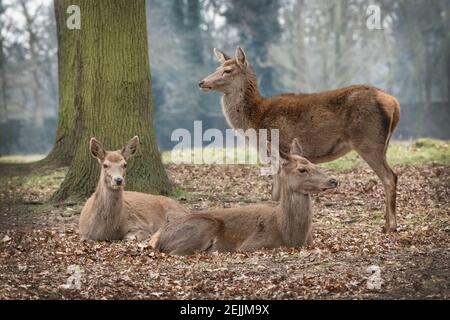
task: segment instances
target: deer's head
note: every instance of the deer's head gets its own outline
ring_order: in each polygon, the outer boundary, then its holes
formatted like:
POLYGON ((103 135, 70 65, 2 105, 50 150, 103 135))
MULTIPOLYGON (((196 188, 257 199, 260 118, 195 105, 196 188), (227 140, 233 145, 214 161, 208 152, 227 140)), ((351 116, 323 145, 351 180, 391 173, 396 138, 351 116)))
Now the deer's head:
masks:
POLYGON ((204 91, 216 90, 225 93, 234 92, 243 86, 247 79, 248 74, 251 70, 247 61, 244 51, 239 47, 237 47, 234 58, 230 57, 218 49, 214 48, 214 53, 221 65, 217 68, 215 72, 206 77, 198 83, 199 87, 204 91))
POLYGON ((291 148, 288 154, 281 152, 280 153, 283 158, 281 166, 280 178, 283 184, 292 192, 307 194, 315 193, 338 187, 338 181, 322 172, 312 163, 302 156, 302 149, 297 139, 294 139, 291 145, 291 148))
POLYGON ((111 151, 106 151, 102 144, 94 138, 91 138, 90 143, 90 151, 93 157, 97 159, 101 166, 101 179, 105 186, 114 190, 120 190, 125 184, 125 179, 127 163, 127 160, 133 156, 136 152, 139 144, 139 140, 138 136, 134 136, 121 150, 111 151))

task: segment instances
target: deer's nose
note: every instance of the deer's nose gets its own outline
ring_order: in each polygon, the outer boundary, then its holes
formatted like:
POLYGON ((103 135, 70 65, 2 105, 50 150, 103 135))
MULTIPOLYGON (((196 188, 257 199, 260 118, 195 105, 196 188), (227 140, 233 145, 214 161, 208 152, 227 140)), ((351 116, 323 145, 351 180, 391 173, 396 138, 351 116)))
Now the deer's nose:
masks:
POLYGON ((118 177, 114 179, 116 184, 120 186, 121 184, 122 186, 123 180, 123 179, 119 177, 118 177))
POLYGON ((328 182, 331 186, 336 187, 338 186, 338 181, 335 179, 333 178, 328 181, 328 182))
POLYGON ((201 85, 203 85, 205 81, 202 80, 198 82, 198 86, 201 87, 203 86, 201 85))

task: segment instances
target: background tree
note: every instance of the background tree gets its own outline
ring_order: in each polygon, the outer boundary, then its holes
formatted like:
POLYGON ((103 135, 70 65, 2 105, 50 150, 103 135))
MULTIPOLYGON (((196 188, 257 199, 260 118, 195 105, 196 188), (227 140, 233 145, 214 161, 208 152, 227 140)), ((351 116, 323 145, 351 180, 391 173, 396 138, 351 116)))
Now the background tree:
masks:
POLYGON ((432 7, 429 1, 417 1, 413 7, 408 1, 401 0, 393 3, 391 12, 393 32, 395 32, 396 42, 392 44, 397 57, 393 72, 396 76, 396 80, 401 84, 401 90, 407 94, 411 100, 424 102, 425 111, 428 112, 432 102, 447 99, 448 84, 450 79, 448 77, 449 69, 447 65, 449 57, 447 49, 450 42, 449 36, 450 2, 437 0, 432 7))
POLYGON ((141 147, 135 159, 130 161, 129 174, 127 181, 127 189, 153 193, 169 193, 171 189, 165 170, 161 162, 152 121, 151 83, 148 56, 145 4, 143 0, 136 1, 118 0, 112 2, 81 0, 63 0, 57 2, 58 25, 61 62, 65 64, 61 70, 70 74, 60 78, 61 101, 72 105, 74 117, 74 129, 76 137, 75 155, 65 179, 60 188, 53 196, 53 200, 61 200, 89 195, 94 190, 99 174, 98 163, 93 159, 88 150, 88 144, 90 137, 94 136, 109 149, 118 149, 134 135, 139 135, 141 142, 141 147), (61 16, 69 5, 79 5, 81 12, 81 30, 68 30, 62 22, 61 16))
POLYGON ((373 84, 383 86, 381 84, 387 76, 387 71, 380 68, 380 63, 384 63, 386 55, 383 48, 384 38, 384 32, 369 30, 366 26, 366 3, 358 0, 338 0, 334 1, 318 0, 304 0, 296 2, 289 10, 284 10, 282 14, 283 27, 285 31, 280 39, 270 44, 267 64, 273 65, 280 80, 280 90, 307 92, 326 90, 345 86, 354 83, 364 83, 369 81, 373 84))
POLYGON ((155 108, 155 116, 160 146, 165 149, 171 148, 172 144, 170 140, 171 134, 174 129, 181 128, 193 129, 193 120, 202 120, 205 128, 211 127, 226 128, 223 116, 219 109, 214 110, 213 106, 220 105, 219 97, 212 95, 205 95, 198 88, 197 82, 212 69, 217 65, 212 53, 212 47, 218 45, 213 42, 213 22, 206 19, 205 12, 208 0, 169 0, 165 1, 151 0, 147 2, 147 14, 149 18, 149 40, 152 45, 150 49, 152 64, 153 84, 155 108))
MULTIPOLYGON (((5 40, 1 30, 3 30, 5 25, 4 20, 4 13, 6 9, 3 3, 3 0, 0 0, 0 119, 6 119, 8 114, 7 105, 8 107, 7 92, 7 81, 6 74, 7 76, 5 53, 4 48, 4 44, 5 40)), ((9 145, 7 142, 10 139, 8 127, 2 126, 0 135, 1 139, 1 145, 5 145, 4 150, 0 149, 0 154, 4 153, 8 153, 9 145)))
POLYGON ((0 154, 31 153, 37 153, 48 152, 54 140, 57 90, 56 62, 56 47, 54 21, 54 16, 50 7, 39 1, 21 1, 2 0, 0 6, 1 59, 2 71, 0 77, 1 84, 0 88, 1 92, 0 106, 2 110, 0 121, 1 125, 1 135, 0 154))
POLYGON ((271 95, 275 94, 276 77, 272 65, 263 64, 259 63, 266 61, 268 49, 269 45, 277 39, 281 34, 281 30, 279 20, 279 13, 281 5, 281 0, 249 0, 245 1, 235 0, 224 1, 225 10, 224 15, 227 20, 227 26, 235 28, 239 37, 239 45, 246 49, 246 53, 254 65, 260 84, 260 89, 263 95, 271 95))
MULTIPOLYGON (((263 95, 292 91, 308 92, 331 89, 355 83, 367 83, 384 89, 398 97, 402 105, 402 120, 394 137, 403 139, 424 136, 449 139, 450 61, 449 0, 333 0, 278 0, 274 1, 200 0, 146 0, 146 7, 150 52, 156 130, 160 148, 168 150, 175 144, 170 141, 172 131, 177 128, 192 129, 193 120, 202 120, 204 129, 212 127, 224 130, 228 127, 220 109, 220 95, 201 93, 196 83, 218 65, 212 53, 213 46, 232 54, 237 45, 243 46, 256 71, 263 95), (366 10, 369 5, 379 5, 383 30, 369 30, 366 25, 367 17, 366 10)), ((53 9, 49 0, 26 0, 26 9, 31 17, 31 32, 39 39, 35 42, 37 63, 33 63, 27 20, 20 0, 1 0, 0 21, 0 38, 3 49, 1 83, 0 154, 34 153, 45 154, 54 146, 45 163, 69 165, 74 151, 73 132, 75 115, 69 115, 75 109, 63 109, 71 105, 61 99, 75 99, 66 93, 60 96, 59 113, 68 115, 59 117, 58 135, 55 140, 58 105, 56 37, 53 9), (35 79, 33 65, 38 65, 39 99, 34 98, 35 79), (35 125, 39 107, 44 118, 43 126, 35 125)), ((59 72, 63 78, 66 74, 61 65, 59 72)))

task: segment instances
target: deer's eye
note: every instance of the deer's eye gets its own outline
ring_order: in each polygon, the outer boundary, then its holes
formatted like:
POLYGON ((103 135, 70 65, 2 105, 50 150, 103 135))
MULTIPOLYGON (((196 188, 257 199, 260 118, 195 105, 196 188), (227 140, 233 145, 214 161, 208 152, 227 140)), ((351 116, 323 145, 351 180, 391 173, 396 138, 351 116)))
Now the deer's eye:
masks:
POLYGON ((303 168, 299 168, 298 171, 299 172, 302 174, 306 173, 307 171, 307 170, 303 168))
POLYGON ((231 69, 227 69, 225 70, 224 71, 225 74, 229 74, 233 71, 231 69))
POLYGON ((127 168, 127 164, 125 162, 123 165, 123 168, 127 168))
POLYGON ((103 168, 107 169, 108 167, 108 165, 107 164, 103 164, 103 168))

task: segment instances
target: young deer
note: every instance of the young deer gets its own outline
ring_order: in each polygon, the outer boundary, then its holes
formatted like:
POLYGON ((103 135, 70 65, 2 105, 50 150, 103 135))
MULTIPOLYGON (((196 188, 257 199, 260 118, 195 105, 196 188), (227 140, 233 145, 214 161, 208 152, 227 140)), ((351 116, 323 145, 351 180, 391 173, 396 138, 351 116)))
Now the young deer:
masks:
MULTIPOLYGON (((280 150, 286 152, 292 139, 297 138, 303 147, 305 157, 315 164, 334 160, 355 149, 379 177, 384 186, 386 197, 385 232, 395 231, 397 226, 395 212, 397 177, 386 161, 386 152, 389 141, 400 117, 400 106, 395 98, 379 89, 365 85, 356 85, 326 92, 306 94, 285 94, 265 99, 260 95, 255 74, 242 49, 237 47, 234 59, 219 50, 213 50, 221 65, 216 71, 198 83, 203 91, 215 90, 224 94, 222 98, 222 110, 230 126, 235 129, 280 129, 280 150)), ((274 190, 273 199, 278 200, 274 190)), ((279 182, 275 176, 275 185, 279 182)))
POLYGON ((136 239, 141 240, 150 237, 168 221, 184 215, 189 212, 175 201, 167 197, 151 195, 137 192, 124 191, 127 160, 135 154, 139 144, 139 138, 135 135, 122 150, 112 151, 106 151, 100 142, 92 137, 90 141, 90 152, 98 161, 101 167, 101 175, 96 191, 87 201, 81 213, 79 224, 80 235, 83 239, 96 240, 107 240, 136 239))
POLYGON ((204 213, 191 214, 171 222, 162 228, 150 239, 153 247, 163 252, 179 255, 188 255, 198 251, 212 252, 217 251, 247 251, 284 246, 303 246, 311 243, 312 239, 311 231, 312 211, 310 194, 337 187, 337 181, 320 172, 314 165, 301 156, 300 147, 297 140, 293 140, 290 154, 283 155, 286 161, 282 164, 280 174, 280 183, 281 203, 276 207, 268 205, 255 205, 237 208, 208 211, 204 213))

